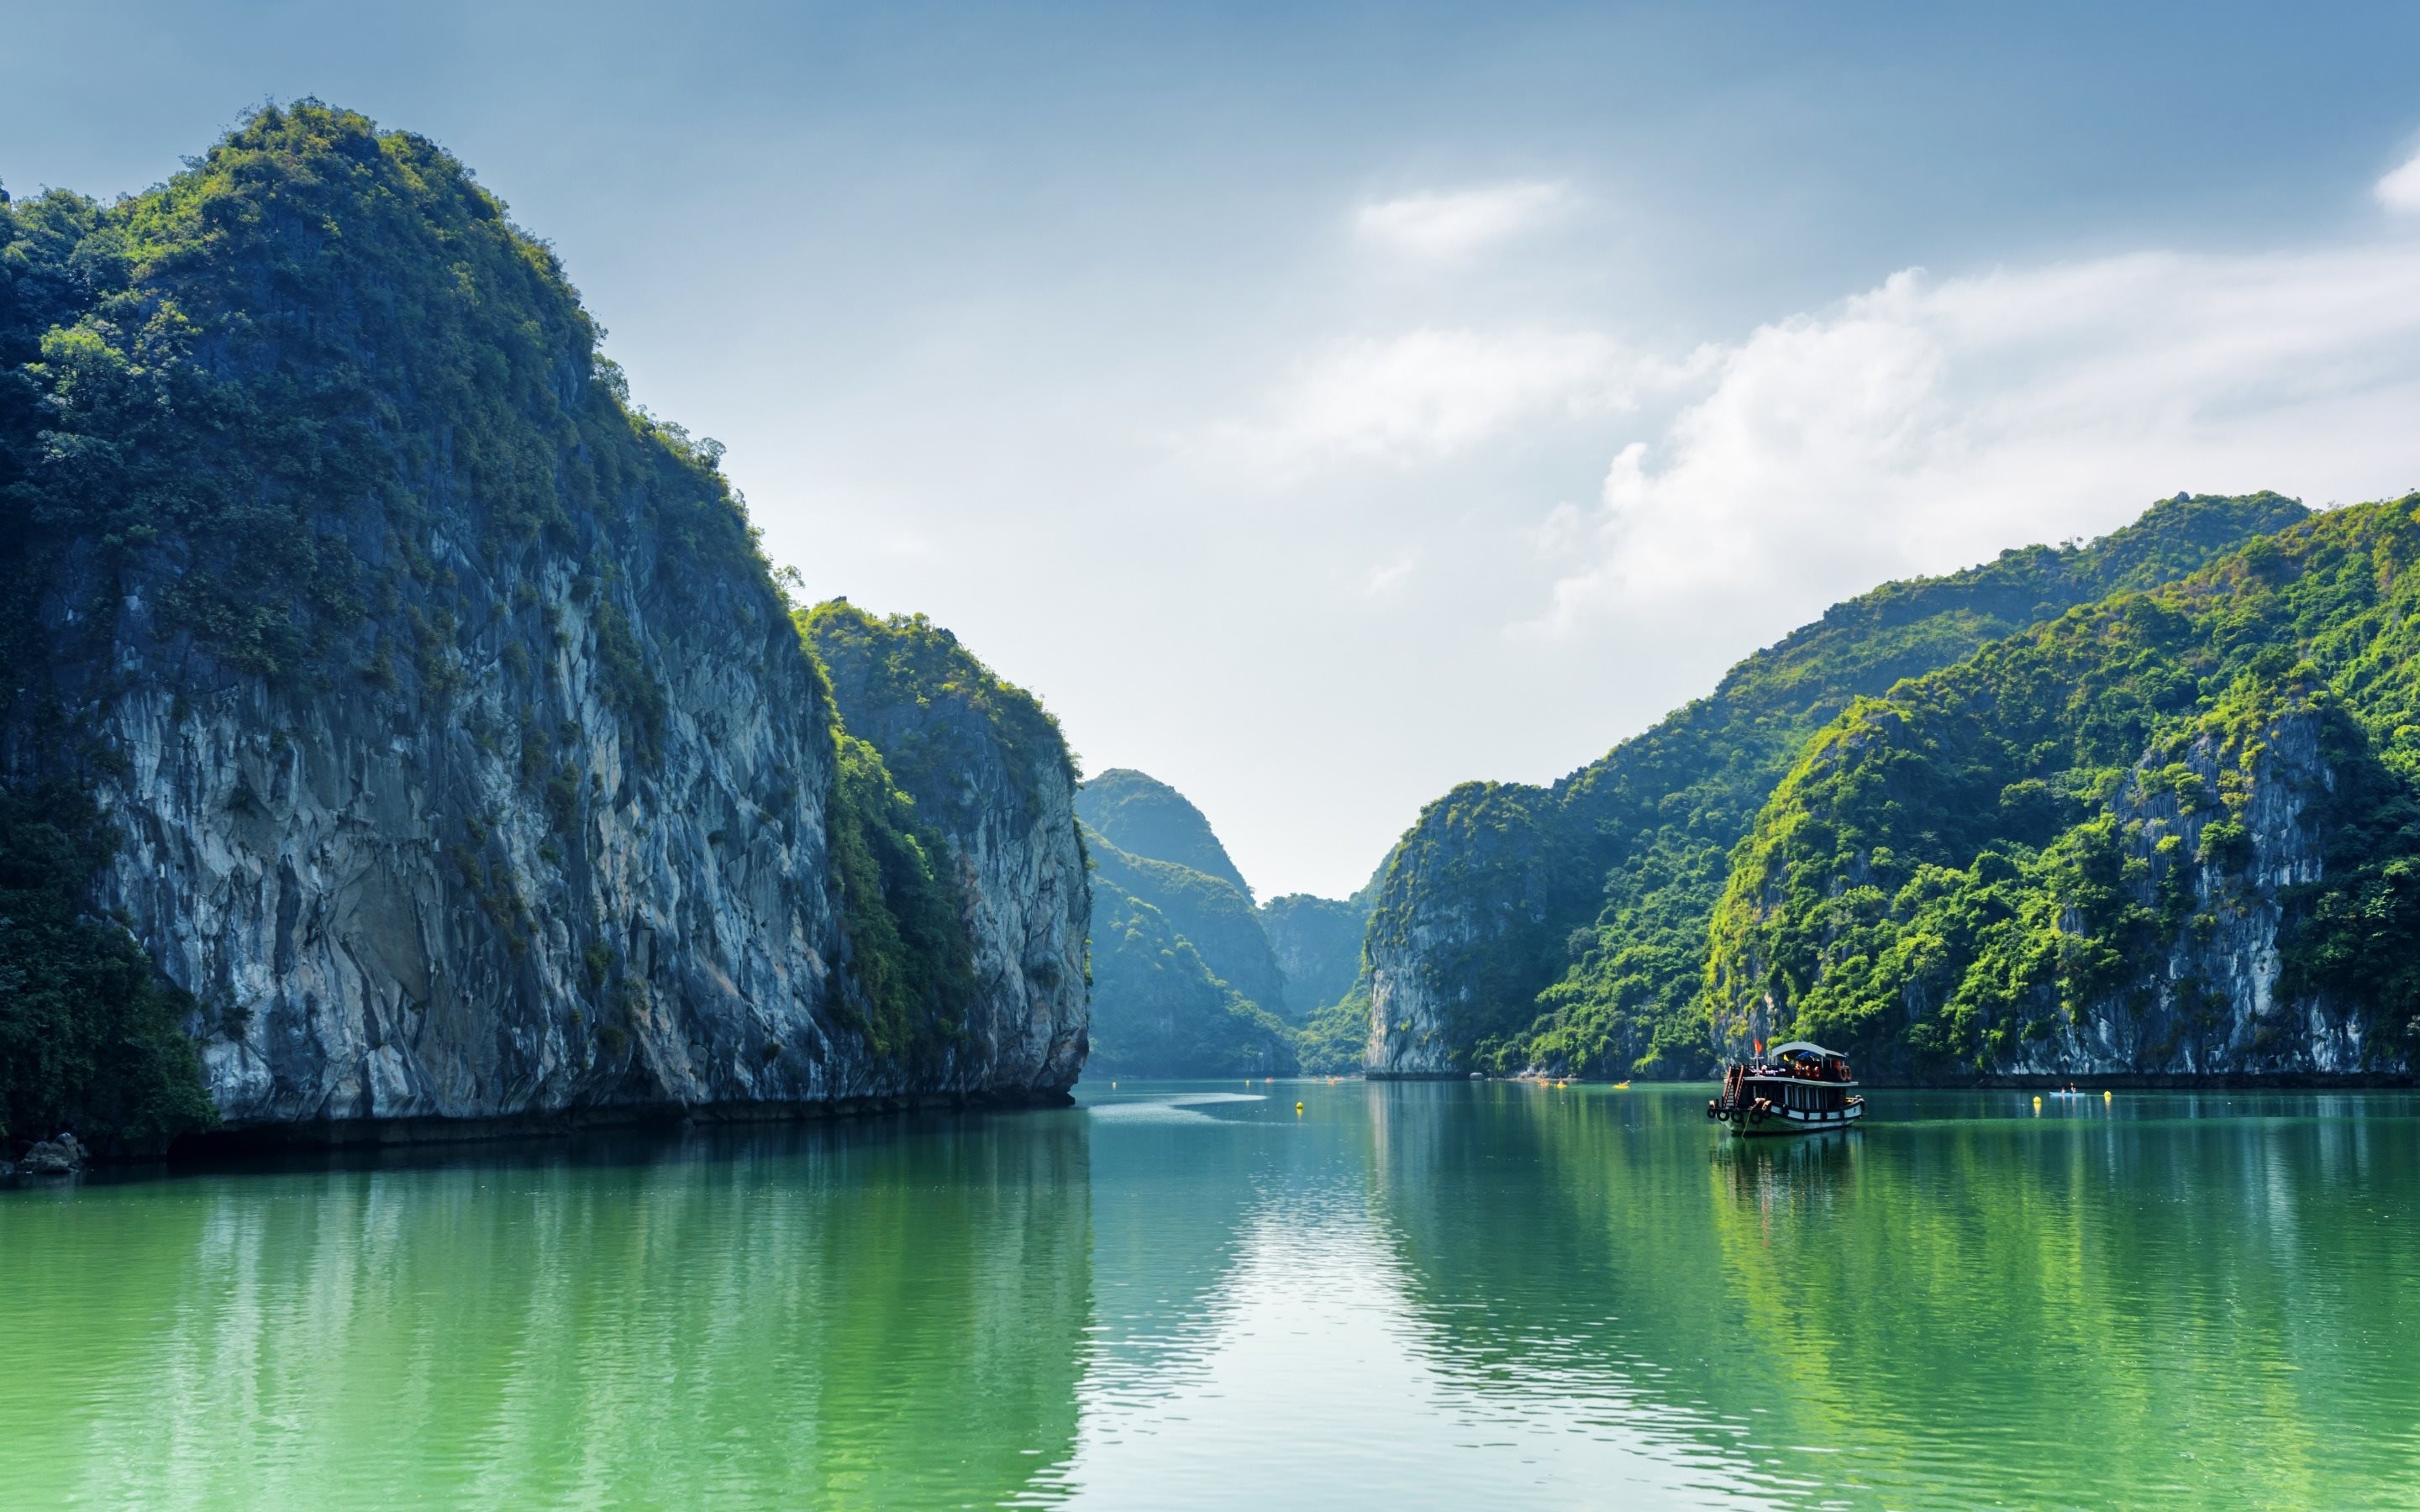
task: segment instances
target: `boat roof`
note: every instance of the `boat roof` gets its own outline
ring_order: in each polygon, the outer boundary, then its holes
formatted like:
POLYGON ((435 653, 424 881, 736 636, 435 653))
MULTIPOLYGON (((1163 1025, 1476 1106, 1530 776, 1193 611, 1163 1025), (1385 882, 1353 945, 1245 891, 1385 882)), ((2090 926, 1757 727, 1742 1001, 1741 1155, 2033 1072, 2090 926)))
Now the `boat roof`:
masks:
POLYGON ((1833 1059, 1845 1059, 1840 1054, 1809 1041, 1793 1041, 1772 1048, 1769 1054, 1770 1057, 1777 1060, 1795 1055, 1806 1055, 1833 1059))

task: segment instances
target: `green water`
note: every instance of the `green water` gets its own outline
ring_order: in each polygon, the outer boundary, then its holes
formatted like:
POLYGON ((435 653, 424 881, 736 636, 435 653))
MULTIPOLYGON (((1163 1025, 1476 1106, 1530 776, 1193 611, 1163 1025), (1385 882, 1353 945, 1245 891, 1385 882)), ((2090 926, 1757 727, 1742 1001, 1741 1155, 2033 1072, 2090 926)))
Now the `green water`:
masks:
POLYGON ((1474 1085, 1127 1085, 1062 1112, 459 1150, 408 1161, 178 1175, 0 1193, 0 1506, 1060 1505, 2367 1506, 2420 1504, 2420 1100, 2401 1095, 2139 1095, 2044 1105, 2019 1095, 1879 1093, 1867 1128, 1807 1141, 1723 1142, 1701 1119, 1702 1091, 1474 1085))

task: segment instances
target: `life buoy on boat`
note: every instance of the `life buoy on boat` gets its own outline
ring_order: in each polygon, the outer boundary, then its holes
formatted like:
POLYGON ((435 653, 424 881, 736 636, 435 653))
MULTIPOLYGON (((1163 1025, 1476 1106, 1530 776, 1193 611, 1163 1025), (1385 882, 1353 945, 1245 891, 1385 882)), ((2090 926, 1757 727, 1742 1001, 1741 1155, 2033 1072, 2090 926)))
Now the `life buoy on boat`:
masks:
POLYGON ((1752 1126, 1760 1125, 1766 1119, 1767 1110, 1761 1099, 1758 1104, 1750 1109, 1747 1116, 1747 1121, 1752 1126))

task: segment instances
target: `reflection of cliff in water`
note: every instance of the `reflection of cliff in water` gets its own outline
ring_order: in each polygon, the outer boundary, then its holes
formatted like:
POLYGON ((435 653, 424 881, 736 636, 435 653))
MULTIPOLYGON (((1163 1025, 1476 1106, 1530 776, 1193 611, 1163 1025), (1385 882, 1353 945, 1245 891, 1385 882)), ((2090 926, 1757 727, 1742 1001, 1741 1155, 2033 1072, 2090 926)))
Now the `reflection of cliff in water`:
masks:
POLYGON ((2057 1502, 2111 1487, 2176 1488, 2272 1504, 2350 1504, 2403 1473, 2408 1445, 2344 1443, 2326 1423, 2420 1419, 2420 1378, 2376 1346, 2381 1321, 2401 1313, 2411 1276, 2394 1225, 2374 1221, 2420 1149, 2409 1101, 2234 1098, 2226 1121, 2194 1122, 2191 1098, 2078 1104, 2041 1121, 2019 1096, 1898 1094, 1894 1119, 1848 1136, 1743 1142, 1711 1135, 1695 1095, 1499 1088, 1443 1090, 1470 1100, 1450 1118, 1398 1107, 1387 1122, 1375 1178, 1439 1370, 1497 1393, 1612 1401, 1685 1443, 1754 1458, 1750 1482, 1784 1498, 1813 1484, 1905 1502, 1962 1486, 1978 1501, 2057 1502))
POLYGON ((1407 1306, 1419 1320, 1430 1368, 1475 1396, 1504 1400, 1508 1412, 1557 1413, 1585 1430, 1630 1434, 1706 1492, 1756 1478, 1737 1452, 1741 1419, 1709 1397, 1701 1364, 1713 1333, 1699 1324, 1693 1344, 1677 1345, 1669 1331, 1675 1312, 1723 1318, 1703 1189, 1707 1137, 1701 1096, 1683 1105, 1657 1093, 1637 1097, 1507 1084, 1399 1084, 1373 1102, 1373 1205, 1401 1260, 1407 1306))
POLYGON ((69 1202, 0 1206, 0 1228, 18 1296, 10 1351, 21 1361, 88 1361, 90 1380, 57 1371, 0 1383, 0 1484, 73 1485, 97 1504, 373 1504, 402 1486, 427 1504, 995 1504, 1071 1452, 1090 1291, 1086 1150, 1081 1119, 1052 1113, 1008 1119, 814 1127, 614 1149, 594 1164, 556 1159, 185 1180, 166 1201, 159 1185, 87 1188, 69 1202), (41 1337, 51 1315, 77 1319, 76 1339, 41 1337))

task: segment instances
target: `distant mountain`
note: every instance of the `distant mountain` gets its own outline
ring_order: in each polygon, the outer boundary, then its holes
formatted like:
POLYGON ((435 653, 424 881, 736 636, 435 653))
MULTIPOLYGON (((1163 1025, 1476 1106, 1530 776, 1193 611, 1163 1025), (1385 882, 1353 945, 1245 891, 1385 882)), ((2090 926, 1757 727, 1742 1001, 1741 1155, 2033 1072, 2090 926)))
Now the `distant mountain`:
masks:
POLYGON ((1220 979, 1257 1005, 1282 1019, 1286 1003, 1284 980, 1257 915, 1245 893, 1220 878, 1169 860, 1127 852, 1101 832, 1087 825, 1086 838, 1096 883, 1113 886, 1158 909, 1220 979))
POLYGON ((1111 768, 1085 781, 1078 796, 1078 816, 1096 832, 1128 854, 1183 866, 1230 885, 1250 906, 1252 892, 1200 810, 1173 788, 1134 769, 1111 768))
POLYGON ((1306 1073, 1339 1074, 1360 1071, 1370 1035, 1369 985, 1362 946, 1386 869, 1383 863, 1353 898, 1341 901, 1294 893, 1269 901, 1260 914, 1288 983, 1289 1002, 1297 1010, 1294 1041, 1306 1073))
POLYGON ((2295 501, 2266 493, 2238 498, 2181 495, 2152 506, 2136 523, 2084 547, 2028 547, 1948 577, 1890 584, 1843 604, 1734 668, 1715 691, 1548 788, 1474 781, 1432 803, 1391 856, 1369 933, 1371 1071, 1419 1075, 1539 1066, 1578 1073, 1689 1075, 1705 1070, 1714 1050, 1701 1000, 1708 923, 1724 888, 1728 857, 1811 735, 1855 701, 1962 659, 1990 642, 2118 592, 2179 579, 2253 538, 2300 522, 2308 513, 2295 501))
POLYGON ((1084 784, 1076 800, 1094 865, 1093 1067, 1094 1074, 1165 1075, 1282 1074, 1295 1070, 1300 1021, 1350 993, 1357 976, 1372 889, 1348 902, 1289 894, 1256 911, 1249 891, 1206 818, 1177 791, 1137 770, 1112 769, 1084 784))
POLYGON ((1094 1014, 1088 1072, 1095 1082, 1113 1076, 1216 1077, 1293 1074, 1298 1063, 1284 1025, 1278 1017, 1223 981, 1159 909, 1119 886, 1095 875, 1092 931, 1094 1014))

